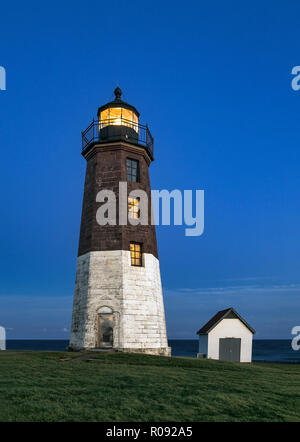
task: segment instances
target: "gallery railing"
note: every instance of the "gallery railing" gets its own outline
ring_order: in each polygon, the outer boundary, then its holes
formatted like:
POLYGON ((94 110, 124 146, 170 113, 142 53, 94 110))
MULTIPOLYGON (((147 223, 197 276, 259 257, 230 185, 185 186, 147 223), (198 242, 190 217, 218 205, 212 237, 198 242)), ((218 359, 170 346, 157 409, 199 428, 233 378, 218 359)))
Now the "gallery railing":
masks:
POLYGON ((84 151, 92 144, 98 142, 103 143, 109 141, 116 141, 121 140, 145 146, 153 157, 154 149, 154 140, 147 125, 143 125, 123 118, 113 118, 115 119, 99 120, 94 120, 85 131, 82 131, 82 151, 84 151))

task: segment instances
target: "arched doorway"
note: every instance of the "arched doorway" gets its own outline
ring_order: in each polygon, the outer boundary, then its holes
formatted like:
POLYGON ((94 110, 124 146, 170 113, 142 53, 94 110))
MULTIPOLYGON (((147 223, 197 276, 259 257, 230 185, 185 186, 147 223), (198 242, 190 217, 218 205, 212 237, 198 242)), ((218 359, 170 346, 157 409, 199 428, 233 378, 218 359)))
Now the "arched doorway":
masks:
POLYGON ((101 307, 98 312, 97 321, 98 337, 97 335, 98 347, 101 348, 113 348, 113 339, 114 323, 113 310, 108 307, 101 307))

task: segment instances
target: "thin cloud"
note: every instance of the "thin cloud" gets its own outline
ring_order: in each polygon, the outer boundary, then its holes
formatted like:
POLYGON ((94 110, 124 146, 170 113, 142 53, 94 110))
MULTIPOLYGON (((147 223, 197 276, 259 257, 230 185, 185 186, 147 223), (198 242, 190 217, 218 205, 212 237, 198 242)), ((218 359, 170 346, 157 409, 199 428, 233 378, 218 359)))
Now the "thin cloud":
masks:
POLYGON ((232 294, 248 294, 249 292, 256 293, 263 293, 268 294, 284 292, 295 293, 300 293, 300 284, 283 284, 263 285, 253 284, 251 285, 234 285, 218 287, 208 287, 188 288, 166 289, 166 292, 171 293, 188 293, 196 295, 209 295, 232 294))
POLYGON ((289 284, 242 284, 192 288, 186 287, 164 290, 165 305, 169 337, 178 338, 191 338, 195 336, 195 331, 206 322, 219 310, 233 306, 257 331, 256 338, 288 338, 293 326, 299 323, 300 299, 300 283, 291 283, 289 284))

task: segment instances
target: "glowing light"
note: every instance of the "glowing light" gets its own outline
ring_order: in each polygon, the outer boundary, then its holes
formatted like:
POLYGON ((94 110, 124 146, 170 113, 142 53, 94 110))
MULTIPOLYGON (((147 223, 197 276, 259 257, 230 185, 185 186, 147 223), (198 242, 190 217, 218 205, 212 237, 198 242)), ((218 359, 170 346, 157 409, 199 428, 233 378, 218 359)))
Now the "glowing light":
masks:
POLYGON ((130 243, 130 249, 131 261, 131 265, 137 266, 141 266, 142 264, 142 255, 141 244, 135 243, 130 243))
POLYGON ((130 218, 139 219, 140 212, 139 211, 139 198, 128 198, 128 210, 129 216, 130 218))
POLYGON ((136 114, 132 111, 128 109, 116 107, 112 107, 104 110, 100 113, 99 124, 99 130, 104 127, 113 125, 118 126, 125 126, 130 127, 135 130, 135 132, 139 133, 138 124, 138 118, 136 114))

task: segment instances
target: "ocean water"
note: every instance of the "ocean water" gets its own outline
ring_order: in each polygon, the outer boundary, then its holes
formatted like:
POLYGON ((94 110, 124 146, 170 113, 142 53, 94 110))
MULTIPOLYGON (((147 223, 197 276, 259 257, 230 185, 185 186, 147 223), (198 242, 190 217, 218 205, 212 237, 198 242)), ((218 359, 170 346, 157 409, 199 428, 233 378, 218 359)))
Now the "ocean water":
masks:
MULTIPOLYGON (((291 340, 253 340, 252 358, 254 362, 268 362, 291 363, 300 364, 300 351, 294 351, 291 346, 291 340)), ((170 340, 169 344, 172 348, 172 355, 177 356, 194 356, 198 351, 198 340, 170 340)))
MULTIPOLYGON (((294 351, 291 347, 291 340, 253 340, 253 361, 262 362, 296 363, 300 365, 300 351, 294 351)), ((7 340, 7 350, 19 350, 42 351, 65 351, 68 345, 68 340, 7 340)), ((172 347, 172 355, 175 356, 196 357, 196 353, 198 352, 198 340, 169 340, 169 346, 172 347)))

